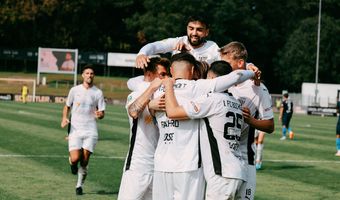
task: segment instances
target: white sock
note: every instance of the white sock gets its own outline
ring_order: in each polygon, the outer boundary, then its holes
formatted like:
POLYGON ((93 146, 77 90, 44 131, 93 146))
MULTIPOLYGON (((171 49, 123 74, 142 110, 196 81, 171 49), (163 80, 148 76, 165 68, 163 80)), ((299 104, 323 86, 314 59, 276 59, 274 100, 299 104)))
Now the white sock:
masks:
POLYGON ((259 144, 261 143, 257 144, 256 155, 256 162, 262 162, 262 155, 264 144, 259 144))
POLYGON ((81 187, 82 187, 86 178, 88 169, 88 166, 84 167, 80 166, 78 170, 78 178, 76 188, 81 187))

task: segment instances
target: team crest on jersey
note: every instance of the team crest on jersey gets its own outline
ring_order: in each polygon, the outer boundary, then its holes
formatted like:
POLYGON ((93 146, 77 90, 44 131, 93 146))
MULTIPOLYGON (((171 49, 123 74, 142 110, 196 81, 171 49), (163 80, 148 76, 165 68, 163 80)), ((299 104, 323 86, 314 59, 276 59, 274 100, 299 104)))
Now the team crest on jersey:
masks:
POLYGON ((130 94, 127 99, 127 102, 130 102, 132 100, 132 96, 130 94))
POLYGON ((195 112, 197 113, 201 110, 200 109, 194 102, 190 101, 190 102, 193 107, 195 112))

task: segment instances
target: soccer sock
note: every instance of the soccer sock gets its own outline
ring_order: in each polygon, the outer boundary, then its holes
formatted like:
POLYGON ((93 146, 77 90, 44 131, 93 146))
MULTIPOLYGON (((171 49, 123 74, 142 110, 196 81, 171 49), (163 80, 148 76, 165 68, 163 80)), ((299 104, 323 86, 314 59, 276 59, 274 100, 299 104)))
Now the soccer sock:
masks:
POLYGON ((340 150, 340 138, 336 138, 336 144, 337 150, 340 150))
POLYGON ((78 178, 76 188, 84 186, 83 185, 87 175, 88 167, 86 166, 87 167, 80 166, 80 168, 78 170, 78 178))
POLYGON ((291 128, 289 127, 287 131, 289 134, 291 132, 291 128))
POLYGON ((286 127, 283 127, 282 130, 282 135, 285 136, 286 136, 286 131, 287 131, 286 127))
POLYGON ((264 144, 260 144, 260 142, 257 146, 256 157, 256 162, 262 162, 262 155, 264 144))

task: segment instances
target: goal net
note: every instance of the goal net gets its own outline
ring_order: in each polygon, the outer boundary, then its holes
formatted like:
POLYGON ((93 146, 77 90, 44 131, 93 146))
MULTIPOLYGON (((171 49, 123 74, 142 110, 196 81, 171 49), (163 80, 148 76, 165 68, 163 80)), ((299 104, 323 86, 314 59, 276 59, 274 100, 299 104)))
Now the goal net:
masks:
POLYGON ((29 90, 28 96, 27 100, 31 102, 35 102, 36 90, 36 80, 34 79, 28 79, 10 78, 0 78, 0 94, 4 95, 5 94, 11 94, 20 95, 20 101, 21 99, 21 90, 23 85, 26 84, 29 90))

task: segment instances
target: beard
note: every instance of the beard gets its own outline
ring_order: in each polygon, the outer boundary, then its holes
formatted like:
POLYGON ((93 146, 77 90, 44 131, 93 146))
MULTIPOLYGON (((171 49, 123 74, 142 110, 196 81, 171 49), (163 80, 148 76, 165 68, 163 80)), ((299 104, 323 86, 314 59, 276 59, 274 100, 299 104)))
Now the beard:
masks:
POLYGON ((195 41, 192 40, 193 36, 188 35, 187 38, 188 36, 188 40, 190 44, 190 45, 194 47, 199 46, 205 42, 205 39, 203 38, 197 37, 199 38, 195 39, 195 41))

